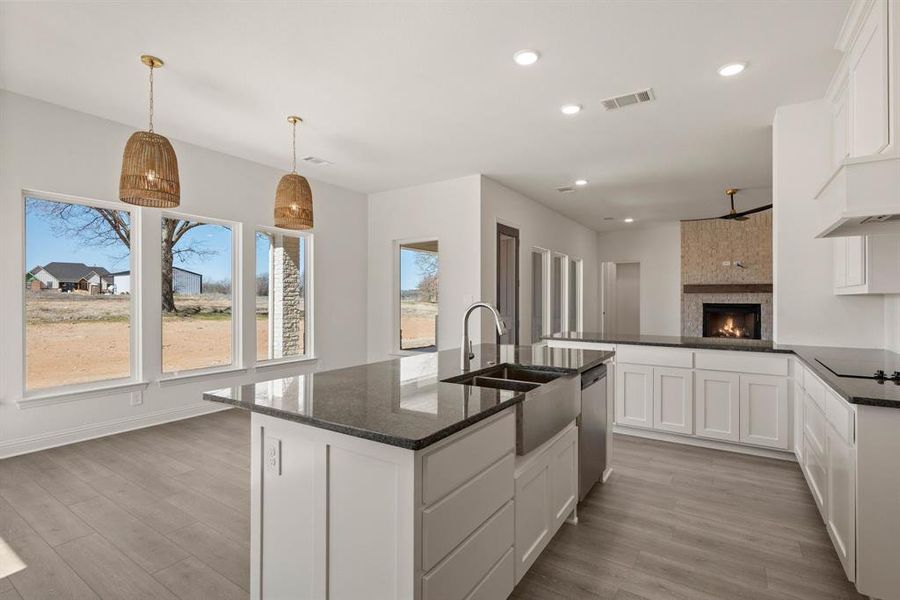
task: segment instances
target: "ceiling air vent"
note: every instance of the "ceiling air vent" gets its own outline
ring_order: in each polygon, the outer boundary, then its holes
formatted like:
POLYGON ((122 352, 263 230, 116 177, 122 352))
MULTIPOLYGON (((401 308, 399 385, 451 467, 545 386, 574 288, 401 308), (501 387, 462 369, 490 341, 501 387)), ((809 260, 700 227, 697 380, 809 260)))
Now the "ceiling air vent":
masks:
POLYGON ((333 163, 327 160, 318 157, 312 156, 307 156, 300 159, 304 162, 314 165, 321 166, 325 166, 333 164, 333 163))
POLYGON ((652 88, 643 90, 612 98, 608 98, 601 101, 604 108, 609 111, 625 107, 630 105, 649 102, 655 99, 652 88))
POLYGON ((571 186, 562 186, 556 188, 556 191, 560 193, 570 193, 575 191, 575 188, 571 186))

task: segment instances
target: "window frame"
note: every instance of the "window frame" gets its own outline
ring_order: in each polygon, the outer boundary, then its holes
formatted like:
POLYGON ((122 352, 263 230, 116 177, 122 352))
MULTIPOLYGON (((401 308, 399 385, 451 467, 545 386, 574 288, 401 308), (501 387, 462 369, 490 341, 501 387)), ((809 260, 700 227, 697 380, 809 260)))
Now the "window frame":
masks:
MULTIPOLYGON (((231 314, 232 333, 231 338, 231 363, 171 371, 166 371, 164 361, 164 315, 161 311, 161 306, 156 309, 160 311, 159 377, 160 381, 175 379, 192 378, 206 374, 243 369, 242 342, 242 305, 243 285, 241 276, 242 236, 242 223, 169 210, 160 210, 158 219, 159 235, 157 239, 161 239, 163 219, 168 218, 197 221, 207 224, 229 227, 232 233, 231 258, 232 301, 231 314)), ((157 247, 157 251, 161 254, 161 248, 157 247)), ((161 303, 161 295, 157 300, 161 303)), ((161 263, 159 275, 161 276, 161 263)))
MULTIPOLYGON (((550 304, 552 295, 550 278, 552 274, 552 251, 543 247, 534 246, 531 250, 531 254, 532 262, 531 266, 533 270, 534 255, 537 254, 541 256, 541 271, 542 275, 541 288, 541 297, 542 301, 541 312, 541 330, 536 337, 534 330, 531 332, 532 344, 545 343, 544 336, 550 335, 552 313, 550 304)), ((533 315, 534 307, 532 302, 531 311, 532 320, 530 324, 534 325, 533 315)), ((532 276, 532 298, 534 291, 534 281, 532 276)))
MULTIPOLYGON (((142 354, 143 337, 141 331, 140 294, 129 293, 129 376, 103 379, 87 382, 63 384, 33 389, 29 390, 27 384, 27 333, 28 326, 26 313, 27 291, 23 282, 21 282, 21 337, 20 355, 22 359, 21 372, 21 391, 23 400, 66 395, 71 394, 75 395, 112 388, 143 385, 142 354)), ((114 210, 125 212, 129 214, 129 267, 131 282, 131 290, 135 290, 135 282, 141 282, 139 253, 142 245, 141 234, 141 211, 134 207, 124 203, 24 188, 21 192, 20 200, 21 218, 20 224, 21 238, 21 262, 24 274, 28 272, 27 257, 27 218, 26 203, 28 199, 41 200, 114 210)))
MULTIPOLYGON (((559 296, 560 332, 566 331, 568 326, 568 288, 569 266, 569 256, 565 253, 554 251, 550 251, 549 274, 550 278, 548 282, 550 301, 553 302, 554 293, 552 280, 553 268, 553 260, 560 259, 560 292, 559 296)), ((553 317, 553 307, 552 303, 549 307, 549 310, 551 322, 553 317)), ((557 333, 552 330, 553 326, 552 322, 547 325, 550 330, 547 334, 557 333)))
MULTIPOLYGON (((583 331, 583 303, 584 297, 583 292, 584 270, 584 260, 580 258, 576 258, 569 256, 568 263, 567 278, 571 273, 571 268, 575 266, 575 321, 576 331, 583 331)), ((567 298, 566 306, 568 307, 571 303, 571 298, 567 298)), ((570 288, 567 280, 567 295, 570 288)), ((569 324, 568 318, 565 324, 569 324)), ((571 315, 566 316, 571 318, 571 315)))
POLYGON ((441 244, 439 236, 422 236, 413 238, 398 239, 393 241, 393 250, 392 254, 393 272, 391 292, 392 298, 392 354, 398 356, 413 356, 422 354, 422 350, 402 349, 401 330, 402 319, 401 315, 402 305, 400 297, 401 288, 401 250, 403 246, 420 243, 433 242, 438 244, 438 327, 435 334, 435 351, 440 351, 440 338, 438 330, 440 323, 442 288, 440 281, 440 252, 441 244))
MULTIPOLYGON (((254 295, 253 312, 254 332, 256 317, 255 293, 256 271, 256 237, 258 233, 273 236, 286 236, 299 238, 304 241, 304 342, 304 353, 290 357, 258 359, 258 343, 254 333, 253 348, 254 364, 260 367, 315 359, 314 332, 314 283, 313 262, 314 233, 310 231, 301 231, 268 226, 258 226, 253 227, 253 266, 254 295)), ((269 326, 271 331, 271 315, 269 315, 269 326)), ((271 332, 268 339, 271 347, 271 332)), ((272 266, 270 263, 270 276, 272 266)), ((272 290, 270 286, 269 290, 270 294, 272 290)))

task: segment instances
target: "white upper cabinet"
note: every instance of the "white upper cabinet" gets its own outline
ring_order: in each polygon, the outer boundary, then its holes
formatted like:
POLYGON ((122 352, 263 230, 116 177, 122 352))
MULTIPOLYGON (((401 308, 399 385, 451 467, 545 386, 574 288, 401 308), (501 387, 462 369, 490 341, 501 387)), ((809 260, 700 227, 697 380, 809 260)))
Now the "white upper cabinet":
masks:
MULTIPOLYGON (((850 104, 849 154, 854 158, 882 152, 890 142, 889 97, 888 13, 888 3, 884 0, 876 0, 872 5, 853 44, 848 51, 848 67, 847 86, 850 104)), ((840 139, 837 131, 834 139, 840 139)))
POLYGON ((833 238, 834 260, 834 293, 838 295, 857 294, 895 294, 900 292, 900 234, 839 237, 833 238))

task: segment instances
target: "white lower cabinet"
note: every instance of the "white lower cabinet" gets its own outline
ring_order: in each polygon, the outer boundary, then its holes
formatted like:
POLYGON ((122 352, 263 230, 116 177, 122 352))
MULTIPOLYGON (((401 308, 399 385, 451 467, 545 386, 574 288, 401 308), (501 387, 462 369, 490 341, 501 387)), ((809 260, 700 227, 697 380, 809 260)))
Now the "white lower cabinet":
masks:
POLYGON ((826 505, 826 521, 827 529, 849 581, 855 581, 856 493, 856 463, 855 448, 847 442, 833 429, 829 427, 827 439, 827 457, 826 462, 828 475, 826 505))
POLYGON ((616 422, 621 425, 626 425, 634 427, 653 428, 653 367, 649 366, 618 363, 616 373, 616 422))
POLYGON ((653 427, 657 430, 688 434, 693 434, 694 372, 690 369, 665 367, 653 367, 653 427))
POLYGON ((696 419, 696 436, 737 442, 740 438, 740 395, 739 374, 732 373, 699 370, 694 373, 695 377, 694 386, 695 394, 694 399, 696 419))
POLYGON ((520 463, 515 475, 515 533, 514 537, 515 577, 516 584, 521 579, 568 516, 576 509, 578 488, 578 430, 574 423, 562 433, 525 457, 519 457, 520 463))
POLYGON ((740 379, 740 442, 788 450, 789 432, 788 387, 786 378, 764 375, 749 375, 741 374, 740 379))

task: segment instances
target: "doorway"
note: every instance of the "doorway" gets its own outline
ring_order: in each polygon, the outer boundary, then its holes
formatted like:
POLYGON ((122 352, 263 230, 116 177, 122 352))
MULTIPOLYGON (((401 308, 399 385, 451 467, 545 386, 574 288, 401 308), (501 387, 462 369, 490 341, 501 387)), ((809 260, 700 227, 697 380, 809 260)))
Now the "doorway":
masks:
POLYGON ((605 335, 625 334, 630 335, 639 335, 641 330, 640 319, 640 262, 604 262, 601 266, 602 297, 601 324, 601 332, 605 335))
POLYGON ((518 345, 519 341, 519 231, 514 228, 498 223, 496 236, 497 256, 497 307, 508 329, 506 334, 497 337, 497 344, 507 344, 518 345))

